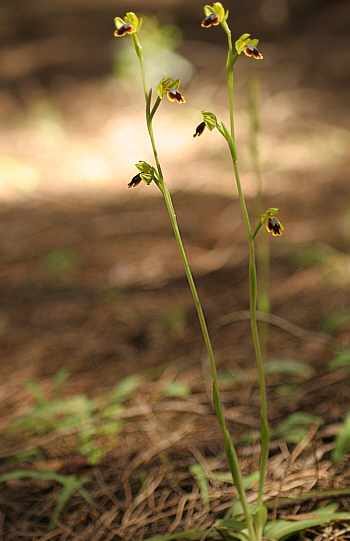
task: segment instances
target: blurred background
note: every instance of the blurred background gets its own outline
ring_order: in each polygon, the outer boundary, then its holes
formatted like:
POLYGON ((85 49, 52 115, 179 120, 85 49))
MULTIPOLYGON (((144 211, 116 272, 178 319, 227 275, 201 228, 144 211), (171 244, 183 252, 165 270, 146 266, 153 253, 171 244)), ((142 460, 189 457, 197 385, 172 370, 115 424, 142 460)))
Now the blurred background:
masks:
MULTIPOLYGON (((227 117, 227 99, 225 81, 226 36, 220 28, 202 29, 203 7, 200 2, 135 2, 131 4, 102 0, 97 4, 88 0, 1 1, 0 99, 1 154, 0 171, 0 194, 2 201, 71 192, 103 197, 109 192, 125 194, 125 184, 134 172, 134 163, 141 159, 151 159, 143 118, 144 105, 138 64, 129 39, 113 38, 114 18, 132 10, 145 17, 142 42, 147 63, 148 84, 154 87, 165 74, 182 80, 181 88, 187 99, 187 106, 179 108, 165 104, 157 118, 157 136, 163 163, 172 187, 191 190, 198 188, 234 196, 231 183, 225 181, 232 176, 229 160, 222 162, 218 182, 216 161, 226 147, 218 134, 193 142, 192 133, 200 120, 200 110, 213 108, 223 120, 227 117)), ((245 31, 259 38, 265 61, 254 62, 242 57, 235 68, 236 84, 235 93, 237 132, 241 146, 241 167, 249 170, 248 78, 254 75, 261 80, 261 150, 264 167, 264 185, 267 190, 293 190, 306 171, 318 183, 326 183, 348 154, 350 50, 349 37, 350 9, 347 1, 285 0, 249 0, 224 6, 231 11, 230 24, 234 41, 245 31)), ((245 175, 246 190, 251 191, 251 174, 245 175)), ((301 188, 310 190, 302 181, 301 188)))
MULTIPOLYGON (((8 422, 7 414, 25 410, 31 398, 23 389, 23 381, 37 379, 45 390, 50 388, 52 375, 63 366, 75 374, 66 386, 95 393, 136 369, 179 358, 193 349, 195 363, 201 350, 201 337, 164 206, 154 185, 127 190, 127 183, 137 172, 134 166, 140 159, 153 163, 144 120, 144 100, 138 63, 129 37, 114 39, 114 18, 132 10, 145 18, 140 38, 145 55, 148 84, 153 87, 165 76, 180 78, 186 106, 163 101, 155 119, 155 133, 168 187, 173 192, 180 226, 211 324, 221 315, 247 308, 247 251, 230 160, 221 134, 207 131, 198 139, 192 137, 201 119, 200 110, 209 110, 228 123, 228 102, 225 84, 226 36, 220 27, 202 29, 203 3, 175 0, 136 0, 132 2, 105 0, 2 0, 0 4, 0 278, 1 354, 3 426, 8 422)), ((350 3, 346 0, 247 0, 226 3, 233 40, 245 32, 260 40, 261 62, 241 55, 235 67, 235 114, 239 162, 244 189, 249 201, 256 191, 256 178, 251 155, 251 121, 249 113, 249 82, 253 77, 259 81, 258 111, 261 125, 258 141, 266 207, 279 207, 285 233, 272 244, 273 311, 311 330, 318 330, 322 321, 333 313, 342 315, 337 332, 346 345, 349 335, 349 287, 350 190, 349 186, 350 146, 350 3)), ((284 336, 273 343, 281 354, 293 349, 310 362, 320 360, 320 349, 306 348, 284 336)), ((249 349, 236 351, 236 360, 250 355, 249 329, 246 325, 237 339, 249 349)))

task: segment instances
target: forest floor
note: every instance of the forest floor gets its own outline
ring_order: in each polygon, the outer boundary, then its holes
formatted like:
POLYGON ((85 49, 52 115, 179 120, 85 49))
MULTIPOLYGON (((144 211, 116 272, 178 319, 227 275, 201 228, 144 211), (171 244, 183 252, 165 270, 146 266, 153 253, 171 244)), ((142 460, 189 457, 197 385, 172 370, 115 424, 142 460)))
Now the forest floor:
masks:
MULTIPOLYGON (((0 540, 58 541, 139 540, 186 530, 205 530, 225 514, 237 492, 229 478, 219 426, 213 411, 208 363, 195 310, 163 200, 152 185, 126 189, 138 159, 151 160, 144 125, 142 95, 134 83, 96 76, 82 82, 62 77, 50 91, 33 79, 19 90, 1 91, 1 116, 0 257, 0 475, 10 476, 0 486, 0 540), (70 495, 57 517, 54 512, 65 487, 70 495)), ((257 68, 261 83, 261 153, 265 207, 279 207, 284 230, 282 237, 268 237, 271 253, 270 290, 271 304, 267 361, 267 396, 272 437, 265 498, 271 517, 294 517, 335 502, 341 511, 350 511, 349 453, 335 462, 336 437, 350 408, 350 268, 348 247, 350 238, 349 131, 348 90, 341 89, 340 67, 326 55, 337 88, 324 85, 320 76, 314 85, 306 83, 312 47, 302 62, 291 69, 301 42, 290 40, 290 64, 270 42, 265 49, 266 68, 257 68)), ((225 115, 224 71, 211 61, 208 71, 198 60, 204 44, 183 40, 181 51, 196 69, 186 91, 187 106, 163 105, 156 123, 160 151, 186 249, 212 337, 226 419, 246 477, 258 469, 260 400, 249 321, 248 251, 242 217, 226 149, 218 134, 206 132, 198 139, 192 139, 202 109, 213 108, 218 115, 225 115)), ((249 214, 254 222, 255 176, 251 166, 248 85, 237 83, 237 138, 249 214)), ((339 522, 305 532, 303 539, 350 539, 349 524, 339 522)), ((205 58, 225 57, 224 49, 208 44, 205 58)), ((239 66, 238 80, 247 80, 255 70, 239 66)), ((256 500, 256 480, 247 491, 250 503, 256 500)))

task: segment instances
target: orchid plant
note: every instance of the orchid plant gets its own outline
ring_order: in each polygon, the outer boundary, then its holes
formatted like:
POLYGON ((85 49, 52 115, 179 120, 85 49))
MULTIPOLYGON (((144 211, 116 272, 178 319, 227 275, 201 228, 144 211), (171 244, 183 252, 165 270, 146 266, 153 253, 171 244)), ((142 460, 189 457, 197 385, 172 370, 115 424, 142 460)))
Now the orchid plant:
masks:
MULTIPOLYGON (((261 397, 259 483, 255 505, 248 504, 245 486, 236 450, 227 427, 219 391, 217 371, 211 342, 205 318, 194 280, 188 262, 177 221, 171 196, 165 181, 156 144, 153 127, 153 120, 164 96, 175 104, 185 104, 186 100, 180 91, 180 80, 166 76, 157 85, 155 94, 147 86, 144 62, 139 36, 143 21, 134 12, 128 12, 124 18, 116 17, 114 20, 116 28, 114 35, 118 37, 130 35, 140 64, 146 111, 146 121, 154 158, 155 166, 141 160, 136 165, 138 172, 129 182, 128 187, 136 187, 143 181, 148 185, 154 182, 162 193, 164 198, 196 308, 211 367, 213 390, 213 400, 224 442, 227 460, 240 501, 242 513, 238 516, 216 521, 211 530, 207 532, 181 532, 180 538, 198 539, 220 535, 225 539, 237 539, 243 541, 259 541, 263 539, 284 540, 301 530, 333 520, 350 519, 349 513, 336 513, 336 506, 327 506, 298 521, 278 520, 268 521, 268 513, 264 493, 267 471, 270 437, 269 433, 264 363, 262 358, 256 312, 257 300, 257 277, 254 241, 262 226, 275 237, 281 236, 284 229, 281 223, 276 217, 279 208, 270 208, 262 215, 255 229, 252 228, 246 205, 239 173, 235 135, 233 96, 233 68, 239 56, 243 53, 248 57, 258 60, 264 59, 258 48, 259 41, 246 32, 238 38, 233 46, 228 20, 229 13, 219 1, 211 5, 204 6, 204 16, 200 26, 206 29, 221 25, 228 38, 228 52, 226 66, 229 103, 229 127, 218 121, 216 115, 209 111, 202 111, 202 120, 192 136, 196 139, 203 134, 206 127, 210 132, 216 129, 223 136, 227 143, 233 166, 234 175, 246 230, 249 248, 250 318, 261 397)), ((161 536, 162 541, 174 539, 177 534, 161 536)))

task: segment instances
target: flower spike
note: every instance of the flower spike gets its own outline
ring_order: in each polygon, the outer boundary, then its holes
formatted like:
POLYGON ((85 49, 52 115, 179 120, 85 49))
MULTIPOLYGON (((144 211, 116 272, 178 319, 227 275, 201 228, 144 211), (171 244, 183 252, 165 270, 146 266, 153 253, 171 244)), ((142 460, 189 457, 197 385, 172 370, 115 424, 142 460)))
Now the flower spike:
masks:
POLYGON ((173 88, 169 88, 168 90, 167 88, 167 97, 169 101, 174 102, 176 101, 178 103, 186 103, 186 101, 183 95, 177 90, 173 88))
POLYGON ((117 28, 118 29, 114 32, 114 36, 117 37, 121 37, 128 33, 133 33, 133 28, 131 24, 126 23, 117 28))
POLYGON ((281 236, 284 229, 284 228, 277 218, 269 217, 266 223, 266 228, 268 232, 272 232, 273 237, 274 236, 281 236))
POLYGON ((212 113, 208 111, 201 111, 202 116, 206 127, 211 131, 215 128, 217 127, 217 120, 216 116, 212 113))
POLYGON ((198 125, 196 129, 195 134, 193 134, 193 138, 198 137, 204 132, 206 125, 204 121, 198 125))
POLYGON ((250 34, 243 34, 235 43, 235 47, 238 54, 240 54, 243 52, 249 57, 253 57, 256 59, 262 59, 263 55, 258 51, 257 46, 260 40, 256 39, 250 39, 250 34))
POLYGON ((119 17, 115 17, 114 21, 116 28, 114 35, 116 37, 122 37, 127 34, 139 33, 142 25, 142 18, 139 19, 133 12, 128 12, 123 19, 119 17))
POLYGON ((220 2, 215 2, 212 7, 208 5, 204 6, 205 19, 202 21, 201 26, 208 29, 211 25, 216 26, 223 22, 227 20, 229 12, 225 10, 220 2))
POLYGON ((213 13, 209 15, 202 21, 201 26, 205 28, 208 28, 213 25, 216 26, 220 24, 220 19, 218 14, 214 13, 213 13))
POLYGON ((139 172, 138 174, 134 176, 128 184, 128 188, 135 187, 139 185, 141 183, 142 179, 141 175, 139 172))
POLYGON ((156 88, 159 97, 161 100, 166 93, 168 100, 172 102, 182 103, 186 103, 186 100, 182 94, 178 90, 180 83, 179 79, 174 80, 167 78, 163 78, 156 88))
POLYGON ((128 188, 135 187, 139 185, 143 180, 148 186, 153 180, 156 181, 158 180, 157 173, 154 167, 144 161, 141 160, 135 165, 139 172, 138 174, 134 176, 128 184, 128 188))
POLYGON ((252 56, 256 59, 262 59, 263 57, 263 55, 259 52, 257 48, 252 46, 253 45, 246 45, 244 52, 248 57, 252 56))
POLYGON ((254 239, 262 224, 266 224, 266 230, 272 233, 273 236, 281 236, 284 228, 279 220, 274 216, 279 212, 279 208, 269 208, 265 213, 261 215, 260 223, 258 225, 253 236, 254 239))

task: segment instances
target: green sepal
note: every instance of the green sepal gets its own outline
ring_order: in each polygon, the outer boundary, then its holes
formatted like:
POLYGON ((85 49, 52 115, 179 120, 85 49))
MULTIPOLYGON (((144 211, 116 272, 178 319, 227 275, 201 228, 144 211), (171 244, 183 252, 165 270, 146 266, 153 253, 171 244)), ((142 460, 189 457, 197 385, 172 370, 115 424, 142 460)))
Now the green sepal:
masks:
POLYGON ((178 89, 180 85, 180 79, 175 79, 177 80, 172 80, 172 84, 171 84, 170 88, 172 88, 176 90, 178 90, 178 89))
POLYGON ((207 128, 211 131, 215 128, 217 127, 217 117, 212 113, 208 111, 201 111, 202 116, 207 128))
POLYGON ((229 10, 227 10, 221 21, 221 23, 227 22, 226 21, 228 18, 229 14, 229 10))
POLYGON ((127 13, 124 19, 125 23, 131 24, 136 32, 137 28, 138 29, 139 24, 139 20, 135 13, 131 12, 127 12, 127 13))
POLYGON ((238 54, 241 54, 245 49, 247 45, 249 45, 256 48, 259 42, 259 40, 255 38, 254 39, 250 39, 250 34, 244 33, 235 43, 235 48, 238 54))
POLYGON ((251 34, 245 33, 235 42, 235 48, 238 54, 241 54, 244 50, 246 45, 252 40, 249 39, 251 34))
POLYGON ((132 12, 128 12, 124 18, 124 19, 117 17, 114 18, 114 22, 117 29, 117 30, 122 26, 125 24, 131 24, 133 29, 132 33, 138 33, 140 30, 142 26, 143 22, 142 18, 139 19, 136 15, 136 14, 132 12))
POLYGON ((115 25, 118 30, 123 24, 124 26, 125 22, 125 21, 119 17, 115 17, 114 20, 115 25))
POLYGON ((161 100, 163 97, 163 89, 162 82, 161 82, 156 86, 156 90, 159 97, 161 100))
POLYGON ((178 90, 178 89, 180 85, 180 79, 177 79, 173 80, 168 77, 164 77, 156 87, 156 90, 160 99, 166 94, 168 89, 171 88, 178 90))
POLYGON ((143 181, 148 185, 152 184, 151 183, 154 179, 154 177, 152 176, 147 175, 144 173, 140 173, 140 175, 143 181))
POLYGON ((137 28, 136 33, 139 33, 142 27, 143 23, 143 19, 142 16, 139 20, 139 23, 137 28))
POLYGON ((220 18, 220 23, 221 21, 221 20, 225 15, 225 10, 221 3, 219 2, 217 2, 213 4, 214 13, 218 14, 220 18))
POLYGON ((279 208, 269 208, 265 213, 261 215, 261 222, 259 222, 263 225, 267 220, 275 215, 279 212, 279 208))
POLYGON ((208 5, 205 5, 204 8, 204 12, 206 17, 208 17, 210 15, 215 13, 215 12, 212 6, 208 5))
POLYGON ((206 5, 204 7, 204 12, 206 17, 207 17, 213 14, 217 14, 219 16, 220 22, 221 23, 227 20, 229 13, 228 9, 225 14, 224 8, 220 2, 217 2, 212 5, 214 6, 206 5))
POLYGON ((157 174, 155 168, 146 162, 141 160, 134 166, 138 169, 138 170, 142 179, 147 185, 151 184, 152 181, 157 179, 157 174))

